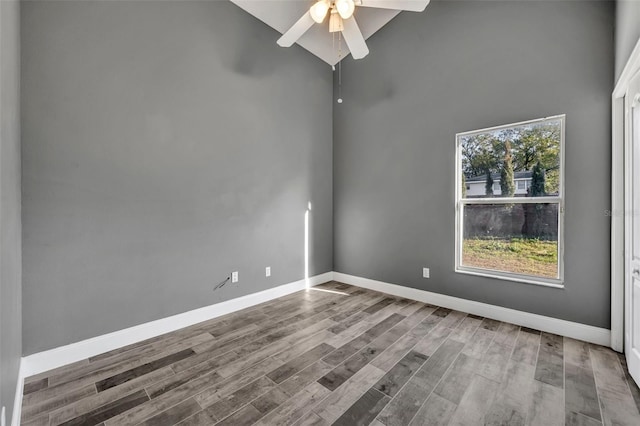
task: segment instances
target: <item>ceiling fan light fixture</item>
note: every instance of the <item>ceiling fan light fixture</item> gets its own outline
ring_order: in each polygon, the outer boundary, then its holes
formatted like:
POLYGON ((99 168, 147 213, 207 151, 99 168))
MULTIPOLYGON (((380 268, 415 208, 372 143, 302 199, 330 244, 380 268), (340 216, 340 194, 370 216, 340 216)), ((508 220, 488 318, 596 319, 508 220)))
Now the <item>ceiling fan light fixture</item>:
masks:
POLYGON ((349 19, 353 15, 355 8, 355 4, 353 0, 335 0, 335 6, 342 19, 349 19))
POLYGON ((313 5, 311 7, 309 11, 312 18, 316 23, 322 23, 326 16, 330 6, 328 0, 319 0, 313 5))

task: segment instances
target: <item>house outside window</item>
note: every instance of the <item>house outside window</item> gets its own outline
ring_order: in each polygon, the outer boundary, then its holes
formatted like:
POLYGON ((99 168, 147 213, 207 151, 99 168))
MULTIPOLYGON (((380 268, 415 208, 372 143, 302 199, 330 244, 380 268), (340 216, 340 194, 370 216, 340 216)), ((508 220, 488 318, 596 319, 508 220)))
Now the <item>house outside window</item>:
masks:
POLYGON ((527 181, 531 182, 530 181, 530 175, 526 182, 524 179, 522 179, 516 180, 517 187, 516 188, 516 194, 518 194, 518 192, 524 193, 526 194, 527 185, 527 181))
MULTIPOLYGON (((466 181, 467 191, 467 197, 475 198, 484 197, 486 189, 486 176, 477 176, 475 177, 471 177, 466 181)), ((514 178, 516 186, 515 196, 526 196, 532 176, 532 171, 520 171, 514 173, 514 178)), ((494 196, 501 196, 500 174, 496 173, 492 174, 494 196)))
POLYGON ((558 287, 563 285, 563 156, 565 115, 552 117, 457 134, 456 177, 456 259, 455 268, 457 272, 558 287), (462 191, 462 178, 466 189, 462 191))

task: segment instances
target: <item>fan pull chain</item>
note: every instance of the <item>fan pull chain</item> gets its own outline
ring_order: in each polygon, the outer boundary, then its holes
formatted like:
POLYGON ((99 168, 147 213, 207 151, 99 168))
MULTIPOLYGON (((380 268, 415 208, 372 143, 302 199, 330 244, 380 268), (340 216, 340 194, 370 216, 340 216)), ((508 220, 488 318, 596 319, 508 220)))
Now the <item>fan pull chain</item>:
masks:
MULTIPOLYGON (((334 51, 337 50, 338 50, 338 58, 340 58, 340 50, 338 49, 336 49, 336 32, 332 32, 334 33, 331 33, 332 41, 332 47, 334 51)), ((336 69, 335 65, 336 64, 332 65, 332 71, 335 71, 336 69)))
POLYGON ((342 92, 341 73, 342 63, 341 61, 338 65, 338 97, 337 101, 340 105, 343 101, 342 96, 342 92))
MULTIPOLYGON (((342 93, 341 82, 341 75, 342 61, 341 63, 342 55, 342 42, 341 31, 332 33, 332 40, 334 50, 336 45, 336 34, 337 32, 338 38, 338 96, 337 103, 341 104, 343 101, 341 94, 342 93)), ((332 71, 336 72, 336 66, 332 64, 332 71)))
POLYGON ((342 56, 342 50, 341 46, 342 42, 341 32, 339 32, 339 44, 338 57, 339 61, 338 66, 338 96, 337 103, 341 104, 343 102, 342 95, 342 87, 341 76, 342 60, 341 62, 342 56))

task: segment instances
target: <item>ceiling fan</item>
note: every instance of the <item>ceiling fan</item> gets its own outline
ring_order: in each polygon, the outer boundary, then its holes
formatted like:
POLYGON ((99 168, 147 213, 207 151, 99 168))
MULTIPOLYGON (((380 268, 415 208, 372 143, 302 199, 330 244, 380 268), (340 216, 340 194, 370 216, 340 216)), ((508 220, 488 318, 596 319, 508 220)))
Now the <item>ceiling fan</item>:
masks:
POLYGON ((290 47, 316 23, 321 24, 329 14, 329 33, 341 32, 354 59, 364 58, 369 52, 361 31, 357 24, 353 14, 356 6, 363 7, 422 12, 431 0, 317 0, 310 8, 277 42, 281 47, 290 47))

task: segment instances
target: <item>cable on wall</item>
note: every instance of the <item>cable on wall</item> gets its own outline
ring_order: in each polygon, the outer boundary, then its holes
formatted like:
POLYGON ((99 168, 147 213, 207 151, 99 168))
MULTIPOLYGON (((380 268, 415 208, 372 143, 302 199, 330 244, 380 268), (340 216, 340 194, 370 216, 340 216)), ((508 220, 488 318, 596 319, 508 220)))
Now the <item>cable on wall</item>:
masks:
POLYGON ((213 291, 215 291, 223 287, 231 278, 232 277, 226 277, 225 279, 216 285, 213 289, 213 291))

